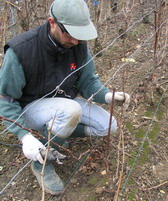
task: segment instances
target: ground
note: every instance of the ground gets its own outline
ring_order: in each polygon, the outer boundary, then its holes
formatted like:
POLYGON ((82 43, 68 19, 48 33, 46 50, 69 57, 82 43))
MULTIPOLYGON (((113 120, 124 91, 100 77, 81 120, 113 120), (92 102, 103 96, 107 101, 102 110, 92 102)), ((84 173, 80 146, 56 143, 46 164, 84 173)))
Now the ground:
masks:
MULTIPOLYGON (((124 91, 131 95, 131 103, 126 111, 120 106, 114 105, 113 110, 113 115, 117 118, 118 124, 118 129, 116 133, 112 135, 109 142, 109 138, 94 139, 96 138, 70 139, 69 146, 70 152, 81 160, 76 160, 70 156, 66 151, 61 151, 67 156, 62 165, 55 164, 56 171, 66 184, 65 192, 58 197, 45 194, 45 201, 52 201, 56 200, 69 201, 112 201, 116 200, 131 201, 168 201, 168 125, 168 94, 167 89, 168 85, 167 34, 165 24, 166 16, 167 8, 158 4, 157 11, 154 16, 154 12, 148 13, 156 6, 150 1, 136 1, 132 4, 128 4, 132 1, 122 1, 117 4, 117 10, 113 9, 113 12, 109 12, 109 2, 104 2, 101 8, 104 9, 100 16, 98 25, 99 31, 99 41, 88 42, 92 53, 94 55, 101 50, 104 50, 94 58, 98 74, 102 82, 108 86, 111 90, 124 91), (128 32, 119 37, 119 33, 123 33, 126 28, 131 27, 128 32), (140 20, 147 13, 146 17, 140 20), (158 27, 159 32, 155 33, 158 27)), ((6 132, 0 135, 0 142, 10 145, 0 145, 1 158, 0 159, 0 190, 4 192, 0 196, 0 200, 5 201, 40 201, 42 196, 42 191, 31 171, 29 163, 21 172, 17 172, 29 162, 24 156, 20 147, 11 145, 15 144, 18 145, 18 140, 10 132, 6 132), (10 185, 3 191, 3 189, 10 181, 10 185), (10 180, 17 174, 13 181, 10 180)), ((88 2, 93 19, 96 21, 96 9, 88 2)), ((110 112, 111 110, 110 106, 101 105, 110 112)), ((1 132, 5 129, 1 123, 1 132)), ((3 56, 2 47, 1 49, 1 60, 3 56)), ((1 12, 4 12, 1 5, 1 12)), ((8 30, 10 34, 12 30, 8 30)))

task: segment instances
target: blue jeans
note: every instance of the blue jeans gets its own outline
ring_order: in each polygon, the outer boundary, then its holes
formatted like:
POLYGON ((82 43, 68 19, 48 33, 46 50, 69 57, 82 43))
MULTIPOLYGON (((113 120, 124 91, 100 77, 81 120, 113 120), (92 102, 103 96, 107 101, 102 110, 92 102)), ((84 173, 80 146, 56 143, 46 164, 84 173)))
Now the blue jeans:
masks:
MULTIPOLYGON (((108 132, 110 115, 108 112, 101 107, 93 103, 88 103, 85 99, 81 98, 76 98, 73 100, 64 98, 60 98, 56 97, 57 98, 45 98, 41 100, 36 103, 34 101, 26 106, 23 110, 27 110, 24 115, 26 122, 30 128, 43 132, 46 126, 52 128, 52 133, 60 138, 66 138, 70 136, 74 131, 79 124, 84 126, 83 132, 85 136, 106 136, 108 132)), ((114 117, 112 117, 111 133, 115 132, 117 128, 117 123, 114 117)))

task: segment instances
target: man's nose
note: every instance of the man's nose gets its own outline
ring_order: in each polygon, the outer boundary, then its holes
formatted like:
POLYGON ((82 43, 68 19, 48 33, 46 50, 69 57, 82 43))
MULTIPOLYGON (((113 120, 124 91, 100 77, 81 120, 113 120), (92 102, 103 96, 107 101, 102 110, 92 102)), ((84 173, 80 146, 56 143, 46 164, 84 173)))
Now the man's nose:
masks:
POLYGON ((78 40, 73 38, 72 37, 71 42, 73 45, 78 45, 78 40))

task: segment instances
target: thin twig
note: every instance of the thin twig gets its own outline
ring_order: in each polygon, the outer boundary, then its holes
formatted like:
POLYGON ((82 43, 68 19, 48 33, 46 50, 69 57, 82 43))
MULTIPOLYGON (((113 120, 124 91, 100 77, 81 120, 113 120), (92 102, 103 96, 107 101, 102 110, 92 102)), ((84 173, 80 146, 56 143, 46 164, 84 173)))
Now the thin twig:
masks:
POLYGON ((122 171, 120 171, 120 176, 118 184, 118 186, 115 196, 115 200, 113 201, 117 201, 118 199, 119 191, 121 186, 122 178, 122 171))
MULTIPOLYGON (((115 176, 117 180, 119 174, 119 170, 120 158, 120 150, 123 148, 120 147, 121 141, 120 137, 119 140, 117 147, 118 148, 117 155, 117 165, 116 172, 116 176, 115 176)), ((121 138, 121 135, 120 136, 121 138)))
POLYGON ((42 169, 41 174, 42 189, 42 200, 40 201, 45 201, 45 195, 44 180, 44 170, 45 168, 48 155, 48 152, 50 148, 50 144, 51 132, 52 127, 56 117, 55 115, 52 121, 51 125, 48 129, 48 143, 46 151, 44 160, 42 169))
POLYGON ((11 5, 19 10, 21 10, 21 7, 19 7, 11 2, 7 1, 4 1, 7 3, 11 5))
MULTIPOLYGON (((12 27, 16 25, 16 21, 15 23, 11 24, 6 27, 7 28, 7 29, 12 27)), ((0 27, 0 30, 3 30, 5 27, 0 27)))
POLYGON ((108 159, 109 155, 110 143, 111 127, 113 115, 114 103, 115 88, 114 90, 113 88, 112 97, 111 107, 110 114, 109 125, 108 129, 107 142, 106 151, 105 160, 106 168, 107 172, 109 172, 109 168, 108 159))
POLYGON ((29 30, 30 20, 29 22, 30 16, 29 18, 28 5, 26 0, 24 2, 25 13, 26 17, 26 28, 27 32, 29 30))
POLYGON ((28 131, 28 132, 32 132, 32 130, 24 127, 18 123, 16 122, 14 121, 16 120, 11 120, 6 118, 2 116, 0 116, 0 120, 5 121, 7 121, 15 124, 21 128, 28 131))
POLYGON ((3 46, 5 45, 6 41, 6 32, 7 22, 9 18, 9 9, 7 3, 6 6, 6 10, 4 11, 7 11, 3 14, 5 15, 4 18, 4 27, 3 25, 4 28, 2 36, 3 46))
POLYGON ((107 142, 107 148, 106 146, 107 150, 106 148, 107 153, 106 151, 107 154, 109 152, 110 142, 111 128, 113 114, 114 106, 114 101, 115 89, 113 89, 112 96, 112 100, 110 114, 109 125, 108 129, 107 142))
MULTIPOLYGON (((120 137, 119 142, 118 157, 117 172, 116 172, 118 177, 119 167, 119 166, 121 162, 121 167, 119 179, 118 183, 118 187, 114 197, 115 201, 119 200, 118 199, 118 197, 122 181, 124 169, 125 158, 124 143, 124 142, 123 125, 122 127, 123 123, 122 119, 124 110, 124 106, 122 106, 121 114, 120 116, 120 120, 118 121, 119 129, 120 137), (122 152, 122 161, 120 161, 120 149, 122 152), (121 148, 120 146, 121 144, 121 148)), ((125 71, 123 72, 122 81, 122 89, 124 93, 125 90, 125 86, 124 88, 125 80, 125 71)))
POLYGON ((145 191, 154 189, 159 188, 159 187, 164 185, 168 183, 168 181, 166 181, 156 186, 151 187, 146 189, 142 189, 145 191))
MULTIPOLYGON (((36 131, 34 131, 28 128, 26 128, 21 125, 14 120, 11 120, 4 117, 0 116, 0 120, 5 121, 7 121, 15 124, 21 128, 31 133, 33 133, 41 138, 42 138, 48 141, 48 139, 42 135, 40 134, 36 131)), ((73 159, 78 160, 79 160, 77 157, 72 154, 72 152, 71 152, 67 149, 58 144, 51 140, 49 141, 54 145, 58 147, 69 154, 73 159)))
MULTIPOLYGON (((28 128, 23 127, 23 126, 16 122, 14 121, 16 120, 11 120, 4 117, 0 116, 0 120, 4 121, 8 121, 15 124, 21 128, 40 137, 41 138, 48 141, 48 139, 44 136, 40 134, 39 133, 39 132, 32 130, 28 128)), ((67 149, 62 146, 51 140, 49 141, 54 145, 58 147, 69 154, 72 158, 76 160, 80 160, 81 158, 86 152, 83 153, 78 157, 77 157, 73 154, 72 153, 69 149, 67 149)), ((90 148, 87 152, 90 152, 91 151, 90 148)))

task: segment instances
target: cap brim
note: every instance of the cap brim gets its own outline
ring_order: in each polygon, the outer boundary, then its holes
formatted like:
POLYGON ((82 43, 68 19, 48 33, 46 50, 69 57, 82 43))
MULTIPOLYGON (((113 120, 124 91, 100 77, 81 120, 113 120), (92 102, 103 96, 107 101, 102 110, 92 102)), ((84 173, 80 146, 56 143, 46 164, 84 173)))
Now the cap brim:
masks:
POLYGON ((66 29, 70 35, 74 38, 78 40, 89 40, 97 38, 97 32, 92 22, 90 20, 90 24, 85 26, 75 26, 63 24, 66 29))

